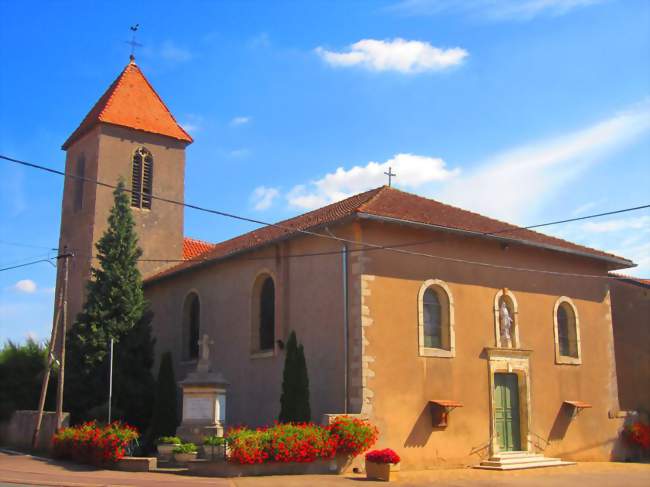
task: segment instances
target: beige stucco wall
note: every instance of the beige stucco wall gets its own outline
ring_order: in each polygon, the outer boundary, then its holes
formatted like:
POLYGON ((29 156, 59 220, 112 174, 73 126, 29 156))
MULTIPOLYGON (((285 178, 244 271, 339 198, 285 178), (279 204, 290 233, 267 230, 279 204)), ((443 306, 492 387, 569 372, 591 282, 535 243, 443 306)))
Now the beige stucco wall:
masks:
POLYGON ((222 373, 231 384, 228 392, 226 421, 230 425, 244 423, 256 426, 270 423, 278 418, 284 354, 277 346, 273 354, 259 357, 251 353, 251 316, 253 284, 260 273, 270 273, 276 285, 276 322, 275 338, 287 342, 290 330, 295 330, 305 350, 310 382, 312 417, 318 419, 323 413, 336 412, 343 410, 344 395, 343 339, 340 255, 311 258, 278 259, 279 254, 298 254, 319 251, 338 250, 341 246, 300 239, 270 248, 147 286, 145 291, 154 312, 153 326, 157 357, 166 350, 172 350, 177 378, 181 380, 196 366, 195 362, 182 362, 182 311, 185 298, 190 291, 196 292, 200 300, 200 334, 207 333, 214 342, 211 348, 211 356, 214 369, 222 373))
MULTIPOLYGON (((350 413, 365 413, 381 430, 379 446, 395 448, 402 457, 405 468, 479 463, 490 438, 490 380, 485 348, 495 346, 494 295, 505 286, 517 297, 520 347, 531 350, 529 361, 530 431, 550 442, 545 454, 584 460, 609 459, 621 420, 608 418, 608 412, 618 410, 609 296, 607 281, 501 270, 381 251, 350 252, 350 367, 350 413), (418 356, 418 293, 424 280, 443 279, 453 294, 455 314, 455 356, 451 358, 418 356), (570 297, 578 310, 581 329, 581 365, 555 364, 553 307, 560 296, 570 297), (451 413, 447 429, 433 429, 427 403, 430 399, 454 399, 465 405, 451 413), (594 405, 569 423, 561 408, 563 400, 580 400, 594 405)), ((155 313, 154 328, 157 356, 169 348, 174 354, 179 381, 195 364, 180 362, 181 318, 184 297, 192 289, 201 297, 201 333, 207 332, 215 342, 213 365, 231 381, 226 418, 229 424, 263 425, 277 418, 284 353, 278 350, 272 358, 250 357, 251 291, 256 276, 265 269, 275 276, 277 300, 276 338, 285 339, 293 328, 305 346, 311 386, 312 418, 317 421, 323 413, 343 413, 343 299, 340 255, 284 259, 277 255, 341 249, 339 244, 303 236, 287 243, 147 285, 146 292, 155 313)), ((427 240, 434 242, 410 249, 442 256, 552 271, 605 275, 606 267, 593 261, 512 245, 505 249, 498 243, 393 225, 362 221, 332 228, 337 235, 385 244, 427 240)))
POLYGON ((650 291, 649 287, 617 280, 611 280, 612 310, 620 404, 622 410, 638 410, 650 412, 650 291))
MULTIPOLYGON (((364 329, 367 342, 366 353, 372 360, 372 373, 367 382, 372 398, 369 412, 382 433, 380 446, 396 448, 403 457, 405 466, 477 463, 486 450, 472 454, 473 450, 489 444, 491 419, 488 364, 485 348, 495 346, 494 296, 501 289, 506 286, 517 298, 520 347, 530 350, 530 431, 543 438, 540 445, 550 441, 545 454, 583 460, 609 459, 621 421, 609 419, 608 412, 618 410, 608 285, 606 280, 577 278, 496 269, 382 252, 368 252, 363 274, 376 277, 369 281, 363 305, 369 309, 372 324, 364 329), (455 316, 455 358, 418 357, 417 316, 417 297, 421 284, 428 279, 439 279, 446 282, 453 296, 455 316), (582 365, 555 364, 553 316, 554 304, 560 296, 570 296, 578 310, 581 328, 582 365), (449 399, 461 402, 465 406, 452 411, 447 429, 433 429, 427 402, 432 399, 449 399), (570 422, 562 404, 566 400, 580 400, 594 405, 570 422)), ((504 265, 591 274, 604 274, 603 267, 573 258, 565 258, 543 251, 514 246, 504 250, 499 244, 440 234, 435 242, 415 248, 426 253, 504 265)), ((431 234, 386 225, 366 224, 363 235, 365 241, 415 241, 431 239, 431 234)))
MULTIPOLYGON (((66 172, 77 175, 76 164, 82 153, 86 160, 85 177, 115 185, 121 176, 129 189, 131 184, 132 155, 138 147, 143 146, 150 150, 154 158, 153 193, 158 196, 182 202, 184 197, 185 144, 170 138, 111 125, 100 124, 76 142, 68 149, 66 157, 66 172)), ((77 254, 71 261, 69 282, 68 321, 69 326, 82 307, 85 284, 89 276, 91 264, 98 264, 90 257, 96 254, 95 245, 107 228, 107 219, 113 203, 112 189, 84 182, 83 209, 75 211, 74 204, 76 180, 67 177, 64 186, 60 238, 59 242, 60 248, 67 244, 77 254)), ((178 259, 182 257, 183 234, 183 207, 153 200, 151 211, 132 208, 140 245, 143 251, 142 259, 178 259)), ((139 267, 144 276, 169 264, 158 262, 141 262, 139 267)), ((61 280, 61 265, 59 267, 57 282, 61 280)))

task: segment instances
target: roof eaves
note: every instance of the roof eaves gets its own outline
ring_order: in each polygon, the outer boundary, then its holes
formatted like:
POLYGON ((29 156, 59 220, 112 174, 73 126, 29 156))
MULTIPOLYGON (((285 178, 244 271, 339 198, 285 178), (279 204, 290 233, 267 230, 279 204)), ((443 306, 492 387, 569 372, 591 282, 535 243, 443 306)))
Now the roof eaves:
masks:
MULTIPOLYGON (((203 268, 251 252, 261 250, 265 248, 299 236, 309 236, 308 234, 304 234, 301 230, 313 232, 326 227, 343 224, 357 216, 356 212, 343 216, 335 220, 314 226, 286 233, 278 237, 259 244, 234 250, 227 254, 198 260, 192 265, 186 267, 182 267, 185 263, 180 263, 175 271, 173 266, 144 280, 145 287, 151 284, 168 279, 173 276, 177 276, 185 273, 203 268)), ((190 258, 186 263, 193 262, 190 258)))
POLYGON ((509 237, 505 237, 501 236, 457 228, 419 222, 391 217, 359 212, 358 217, 365 219, 374 220, 399 224, 439 230, 446 232, 485 238, 508 243, 513 243, 566 253, 604 261, 615 264, 623 268, 636 267, 635 263, 627 259, 614 256, 608 257, 608 256, 571 249, 558 246, 509 237))

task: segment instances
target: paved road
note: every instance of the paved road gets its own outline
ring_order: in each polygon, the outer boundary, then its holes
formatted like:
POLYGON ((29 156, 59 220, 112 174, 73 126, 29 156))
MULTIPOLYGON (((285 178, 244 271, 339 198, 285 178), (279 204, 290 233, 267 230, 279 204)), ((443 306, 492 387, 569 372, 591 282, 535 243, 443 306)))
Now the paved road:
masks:
MULTIPOLYGON (((98 469, 23 455, 8 455, 0 452, 0 487, 34 486, 79 487, 164 487, 209 485, 215 487, 298 487, 302 486, 327 487, 361 487, 387 484, 367 481, 361 476, 294 476, 254 477, 231 479, 210 478, 161 473, 132 473, 98 469)), ((470 469, 436 470, 409 472, 402 472, 399 481, 394 485, 420 487, 432 485, 444 487, 514 487, 650 487, 650 464, 583 463, 572 466, 509 472, 495 472, 470 469)))

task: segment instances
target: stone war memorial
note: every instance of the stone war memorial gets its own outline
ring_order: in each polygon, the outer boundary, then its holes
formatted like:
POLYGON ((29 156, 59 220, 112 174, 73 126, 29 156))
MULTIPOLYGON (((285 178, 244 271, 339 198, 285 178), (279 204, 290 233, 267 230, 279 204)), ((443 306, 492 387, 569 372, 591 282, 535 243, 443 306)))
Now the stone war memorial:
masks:
MULTIPOLYGON (((181 398, 181 422, 175 435, 199 445, 206 436, 230 436, 229 461, 250 464, 268 463, 269 451, 237 449, 244 432, 230 426, 269 427, 279 435, 292 435, 293 424, 277 424, 282 395, 299 381, 286 373, 289 337, 295 331, 306 371, 299 379, 306 385, 311 423, 300 427, 309 441, 302 450, 310 461, 322 461, 328 471, 343 470, 328 463, 344 456, 357 456, 371 447, 394 450, 403 470, 463 466, 499 469, 565 465, 577 461, 607 461, 622 453, 620 433, 628 414, 619 404, 609 273, 634 266, 630 259, 519 227, 388 186, 380 186, 289 219, 214 244, 183 235, 183 208, 164 200, 184 201, 186 148, 194 141, 177 122, 133 58, 64 144, 67 173, 88 173, 111 184, 122 178, 133 193, 131 208, 140 246, 144 291, 152 309, 157 369, 164 353, 170 352, 181 398), (349 430, 355 432, 354 448, 346 452, 334 444, 349 430), (415 243, 396 252, 403 242, 415 243), (320 457, 310 449, 317 444, 320 457)), ((98 185, 79 185, 68 177, 64 186, 60 244, 89 254, 104 230, 112 201, 110 192, 98 185)), ((69 313, 74 316, 80 310, 90 269, 84 260, 70 270, 69 313)), ((291 454, 273 451, 275 462, 296 460, 291 454)))
POLYGON ((200 344, 200 356, 195 371, 191 372, 180 383, 182 391, 182 422, 177 431, 177 435, 188 441, 201 444, 203 437, 212 435, 223 436, 226 423, 226 391, 229 384, 220 373, 213 373, 209 355, 209 349, 211 342, 207 334, 204 334, 200 344))

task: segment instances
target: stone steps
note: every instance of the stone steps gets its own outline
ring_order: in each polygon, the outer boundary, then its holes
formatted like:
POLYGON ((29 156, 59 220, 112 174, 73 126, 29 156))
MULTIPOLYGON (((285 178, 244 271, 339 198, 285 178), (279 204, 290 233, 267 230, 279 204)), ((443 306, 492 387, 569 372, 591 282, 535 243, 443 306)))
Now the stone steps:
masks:
POLYGON ((563 461, 559 458, 545 457, 544 455, 522 451, 517 451, 513 452, 502 452, 491 457, 474 468, 493 470, 511 470, 561 466, 571 465, 575 463, 563 461))

